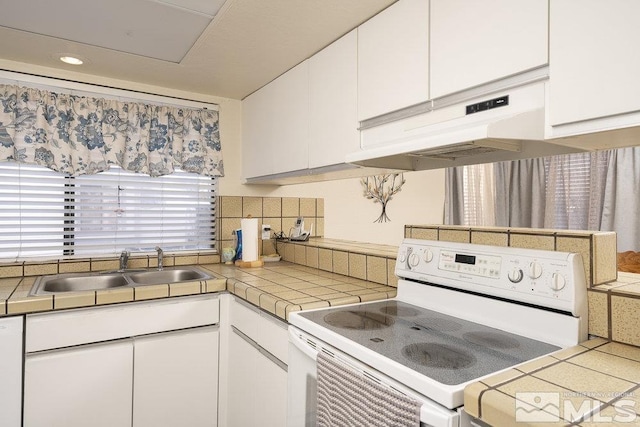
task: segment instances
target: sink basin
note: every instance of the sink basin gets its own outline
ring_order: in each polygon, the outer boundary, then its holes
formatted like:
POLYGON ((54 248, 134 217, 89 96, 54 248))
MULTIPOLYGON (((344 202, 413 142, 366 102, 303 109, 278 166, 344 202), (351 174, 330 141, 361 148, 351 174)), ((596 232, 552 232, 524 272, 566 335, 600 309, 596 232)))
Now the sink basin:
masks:
POLYGON ((88 291, 113 288, 118 287, 127 286, 129 283, 125 277, 121 274, 112 274, 90 275, 84 274, 82 275, 67 275, 47 276, 39 277, 36 281, 31 291, 32 295, 47 293, 88 291))
POLYGON ((127 270, 120 272, 112 271, 97 273, 78 273, 44 276, 37 278, 31 290, 29 295, 37 295, 57 293, 89 291, 129 286, 167 284, 180 282, 212 279, 210 275, 196 268, 187 267, 185 268, 169 268, 162 270, 127 270))
POLYGON ((143 285, 163 284, 187 281, 203 280, 210 279, 211 276, 195 268, 185 268, 183 269, 171 269, 148 271, 130 274, 128 276, 134 284, 143 285))

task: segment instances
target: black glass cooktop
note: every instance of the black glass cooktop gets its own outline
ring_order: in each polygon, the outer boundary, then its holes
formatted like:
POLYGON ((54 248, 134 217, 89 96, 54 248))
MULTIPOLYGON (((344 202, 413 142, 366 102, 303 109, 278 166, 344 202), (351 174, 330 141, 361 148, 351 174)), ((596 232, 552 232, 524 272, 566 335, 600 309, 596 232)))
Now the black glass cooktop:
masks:
POLYGON ((555 346, 542 342, 398 301, 388 300, 358 306, 340 307, 310 312, 301 312, 301 316, 386 357, 444 384, 457 385, 560 349, 555 346))

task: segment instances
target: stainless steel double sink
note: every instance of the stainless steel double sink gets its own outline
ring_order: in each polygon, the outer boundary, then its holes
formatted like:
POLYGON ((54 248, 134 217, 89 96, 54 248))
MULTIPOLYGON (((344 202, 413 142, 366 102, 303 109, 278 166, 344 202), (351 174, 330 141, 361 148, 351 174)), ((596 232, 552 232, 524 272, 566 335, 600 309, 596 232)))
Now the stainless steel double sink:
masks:
POLYGON ((31 290, 29 295, 42 295, 66 292, 74 292, 98 290, 131 286, 152 285, 211 279, 212 276, 195 267, 187 267, 183 268, 168 268, 161 270, 134 270, 112 271, 97 273, 76 273, 42 276, 37 278, 31 290))

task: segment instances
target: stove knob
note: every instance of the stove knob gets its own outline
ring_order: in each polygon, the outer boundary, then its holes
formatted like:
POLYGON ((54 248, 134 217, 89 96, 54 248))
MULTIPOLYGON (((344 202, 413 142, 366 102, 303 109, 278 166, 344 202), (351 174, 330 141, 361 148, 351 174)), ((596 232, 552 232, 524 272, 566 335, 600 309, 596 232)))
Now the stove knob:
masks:
POLYGON ((566 284, 566 280, 564 276, 558 273, 553 273, 552 278, 551 285, 551 289, 555 291, 558 291, 564 288, 566 284))
POLYGON ((508 276, 509 280, 513 283, 518 283, 522 280, 524 275, 522 270, 519 268, 515 267, 509 272, 508 276))
POLYGON ((420 260, 420 258, 418 254, 412 253, 409 257, 408 264, 409 262, 410 267, 415 267, 419 264, 420 260))
POLYGON ((529 264, 528 273, 529 277, 533 279, 535 279, 539 278, 542 274, 542 266, 538 263, 534 261, 533 261, 529 264))
POLYGON ((433 252, 429 249, 427 248, 425 251, 424 256, 424 260, 426 263, 430 263, 433 259, 433 252))
POLYGON ((404 263, 406 260, 407 256, 405 251, 402 251, 399 253, 398 260, 400 263, 404 263))

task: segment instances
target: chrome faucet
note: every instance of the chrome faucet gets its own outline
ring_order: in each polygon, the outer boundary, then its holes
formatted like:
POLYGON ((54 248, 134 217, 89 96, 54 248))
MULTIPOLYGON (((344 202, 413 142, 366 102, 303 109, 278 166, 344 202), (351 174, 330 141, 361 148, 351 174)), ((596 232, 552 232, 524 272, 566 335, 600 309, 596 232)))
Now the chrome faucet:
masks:
POLYGON ((119 271, 123 271, 126 270, 129 256, 131 254, 126 250, 121 252, 119 259, 119 271))
POLYGON ((163 250, 158 246, 157 245, 155 249, 157 252, 157 269, 160 270, 158 271, 163 270, 163 250))

